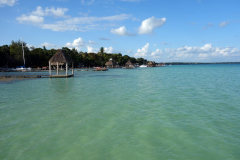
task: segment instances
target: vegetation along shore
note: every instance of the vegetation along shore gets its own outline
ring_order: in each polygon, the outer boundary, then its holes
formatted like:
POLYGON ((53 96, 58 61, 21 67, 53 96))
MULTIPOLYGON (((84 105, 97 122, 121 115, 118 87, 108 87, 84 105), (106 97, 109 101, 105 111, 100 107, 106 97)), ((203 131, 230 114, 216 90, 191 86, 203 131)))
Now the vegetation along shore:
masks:
MULTIPOLYGON (((81 67, 86 66, 90 67, 97 66, 101 66, 105 64, 111 58, 115 61, 121 66, 125 65, 129 59, 132 63, 138 63, 140 64, 145 63, 148 61, 146 59, 140 58, 129 57, 128 55, 124 55, 124 56, 120 53, 115 53, 111 54, 105 53, 103 47, 101 47, 98 53, 89 53, 80 51, 80 52, 75 49, 76 48, 71 49, 67 47, 63 47, 62 49, 64 49, 69 56, 73 59, 74 63, 74 67, 81 67)), ((14 68, 14 67, 23 65, 22 43, 19 39, 18 41, 12 41, 10 45, 6 45, 0 46, 0 67, 7 68, 14 68)), ((23 42, 26 63, 26 67, 39 68, 37 67, 43 68, 47 66, 48 66, 48 62, 51 57, 57 52, 57 49, 49 49, 49 50, 44 46, 41 48, 27 47, 27 43, 23 42)))

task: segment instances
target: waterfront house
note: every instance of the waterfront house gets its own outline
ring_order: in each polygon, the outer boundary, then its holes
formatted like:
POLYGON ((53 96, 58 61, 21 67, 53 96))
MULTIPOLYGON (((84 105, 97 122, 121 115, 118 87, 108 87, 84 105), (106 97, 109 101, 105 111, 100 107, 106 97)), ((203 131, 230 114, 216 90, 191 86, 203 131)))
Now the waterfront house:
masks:
POLYGON ((148 67, 156 67, 156 65, 155 61, 149 61, 148 63, 148 67))
POLYGON ((117 64, 112 58, 107 62, 105 64, 107 68, 114 68, 118 65, 117 64))
POLYGON ((129 61, 125 64, 126 68, 135 68, 134 64, 129 60, 127 60, 129 61))

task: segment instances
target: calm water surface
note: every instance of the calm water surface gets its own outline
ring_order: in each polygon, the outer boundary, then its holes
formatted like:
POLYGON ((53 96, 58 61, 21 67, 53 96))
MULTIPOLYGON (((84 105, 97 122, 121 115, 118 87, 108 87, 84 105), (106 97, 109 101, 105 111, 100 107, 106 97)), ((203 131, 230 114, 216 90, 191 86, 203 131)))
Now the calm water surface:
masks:
POLYGON ((20 160, 45 159, 53 160, 66 159, 92 159, 131 160, 135 159, 142 160, 176 159, 181 160, 215 159, 219 160, 223 159, 236 160, 240 159, 240 65, 192 65, 188 66, 170 66, 154 68, 122 69, 111 69, 106 72, 91 72, 75 71, 75 78, 51 79, 43 78, 0 83, 0 159, 16 159, 20 160))

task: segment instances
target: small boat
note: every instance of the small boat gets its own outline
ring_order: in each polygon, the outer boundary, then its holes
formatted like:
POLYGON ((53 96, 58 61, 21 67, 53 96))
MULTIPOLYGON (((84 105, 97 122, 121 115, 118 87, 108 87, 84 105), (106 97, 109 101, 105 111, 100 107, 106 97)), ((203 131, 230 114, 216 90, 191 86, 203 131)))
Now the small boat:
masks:
POLYGON ((145 64, 144 63, 144 58, 143 60, 143 64, 138 67, 143 67, 141 68, 145 67, 149 67, 145 64))
POLYGON ((107 71, 109 69, 98 67, 94 67, 94 70, 91 71, 107 71))
POLYGON ((24 65, 22 66, 17 66, 16 69, 13 70, 20 71, 29 71, 33 69, 29 67, 27 68, 25 68, 25 60, 24 53, 23 40, 22 41, 22 45, 23 57, 24 65))
POLYGON ((140 67, 149 67, 147 65, 143 64, 143 65, 138 66, 140 67))
POLYGON ((33 69, 29 67, 27 68, 25 68, 25 64, 22 66, 18 66, 16 67, 16 71, 29 71, 33 69))

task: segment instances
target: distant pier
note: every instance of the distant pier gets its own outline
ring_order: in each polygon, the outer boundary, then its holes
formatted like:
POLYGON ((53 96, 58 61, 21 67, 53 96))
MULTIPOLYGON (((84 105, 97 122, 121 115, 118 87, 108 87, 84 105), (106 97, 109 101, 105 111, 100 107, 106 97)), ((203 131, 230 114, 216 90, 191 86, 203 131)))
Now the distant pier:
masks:
POLYGON ((70 75, 0 75, 0 78, 65 78, 71 77, 75 76, 72 74, 68 74, 70 75))

